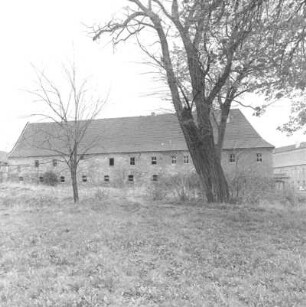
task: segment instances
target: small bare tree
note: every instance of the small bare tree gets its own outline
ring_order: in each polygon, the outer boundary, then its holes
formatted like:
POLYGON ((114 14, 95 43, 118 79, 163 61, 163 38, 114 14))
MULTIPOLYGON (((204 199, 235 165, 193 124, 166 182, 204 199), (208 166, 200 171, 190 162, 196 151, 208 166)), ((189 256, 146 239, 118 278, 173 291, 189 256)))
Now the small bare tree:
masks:
POLYGON ((90 137, 87 132, 89 127, 100 112, 105 100, 97 99, 92 99, 89 94, 87 78, 79 81, 77 77, 77 72, 74 64, 68 69, 64 67, 64 74, 67 87, 63 90, 47 77, 44 72, 36 70, 37 82, 37 89, 29 92, 37 98, 37 101, 42 102, 48 108, 44 111, 33 115, 42 117, 45 120, 51 121, 53 125, 42 125, 41 131, 37 131, 40 134, 39 143, 32 144, 37 148, 59 156, 67 165, 70 171, 74 202, 77 203, 79 199, 77 176, 77 172, 80 161, 89 150, 94 148, 97 144, 98 139, 90 137))

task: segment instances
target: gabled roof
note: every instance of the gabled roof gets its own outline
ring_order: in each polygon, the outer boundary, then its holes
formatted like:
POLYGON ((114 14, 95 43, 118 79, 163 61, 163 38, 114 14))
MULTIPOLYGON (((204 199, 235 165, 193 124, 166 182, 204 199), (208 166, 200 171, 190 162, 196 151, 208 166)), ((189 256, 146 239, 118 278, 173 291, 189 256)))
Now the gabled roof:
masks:
MULTIPOLYGON (((188 150, 177 119, 175 114, 162 114, 158 115, 131 117, 103 119, 93 120, 88 129, 82 145, 84 148, 94 140, 96 140, 96 145, 89 150, 87 154, 116 153, 156 152, 161 151, 173 151, 188 150)), ((48 150, 49 146, 62 149, 63 143, 61 139, 61 134, 56 123, 28 123, 26 126, 9 156, 10 158, 19 157, 34 157, 56 155, 56 153, 48 150), (52 134, 58 136, 56 141, 49 139, 52 134)), ((273 148, 273 146, 261 138, 244 116, 238 108, 230 111, 230 121, 227 125, 224 145, 224 149, 261 148, 273 148)))

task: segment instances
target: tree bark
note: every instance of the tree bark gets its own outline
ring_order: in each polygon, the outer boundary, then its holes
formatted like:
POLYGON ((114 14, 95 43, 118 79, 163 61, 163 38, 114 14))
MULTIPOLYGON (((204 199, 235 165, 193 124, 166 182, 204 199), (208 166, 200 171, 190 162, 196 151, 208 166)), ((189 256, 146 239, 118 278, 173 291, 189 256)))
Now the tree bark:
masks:
POLYGON ((76 167, 72 166, 71 167, 70 171, 71 173, 72 186, 73 192, 73 197, 74 203, 78 203, 79 201, 79 197, 77 181, 77 174, 76 167))
POLYGON ((215 152, 216 148, 215 147, 212 130, 211 123, 207 122, 206 129, 200 129, 195 123, 192 114, 189 109, 184 109, 181 115, 180 122, 183 133, 192 159, 196 170, 200 178, 201 185, 205 191, 208 203, 217 202, 228 202, 229 198, 229 191, 227 182, 219 159, 215 152))

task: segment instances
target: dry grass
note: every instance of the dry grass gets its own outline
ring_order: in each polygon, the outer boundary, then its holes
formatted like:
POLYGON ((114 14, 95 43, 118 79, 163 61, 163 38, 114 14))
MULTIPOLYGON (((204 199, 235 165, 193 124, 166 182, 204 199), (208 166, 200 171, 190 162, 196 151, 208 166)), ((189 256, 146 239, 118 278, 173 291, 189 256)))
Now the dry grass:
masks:
POLYGON ((24 306, 306 306, 306 210, 299 206, 299 210, 240 206, 234 205, 202 206, 183 204, 178 205, 145 200, 137 191, 112 189, 90 189, 81 191, 82 202, 77 206, 73 205, 69 190, 24 186, 0 186, 0 306, 24 306))

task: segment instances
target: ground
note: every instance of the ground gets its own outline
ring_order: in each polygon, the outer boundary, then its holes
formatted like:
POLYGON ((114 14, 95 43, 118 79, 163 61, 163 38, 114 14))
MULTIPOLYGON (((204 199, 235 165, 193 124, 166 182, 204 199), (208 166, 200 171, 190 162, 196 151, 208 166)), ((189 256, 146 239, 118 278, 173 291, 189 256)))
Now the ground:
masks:
POLYGON ((48 188, 12 185, 0 185, 0 306, 193 306, 306 306, 306 204, 294 207, 259 205, 203 205, 195 203, 180 203, 161 201, 152 201, 136 189, 81 189, 81 201, 79 205, 74 205, 68 188, 48 188))

